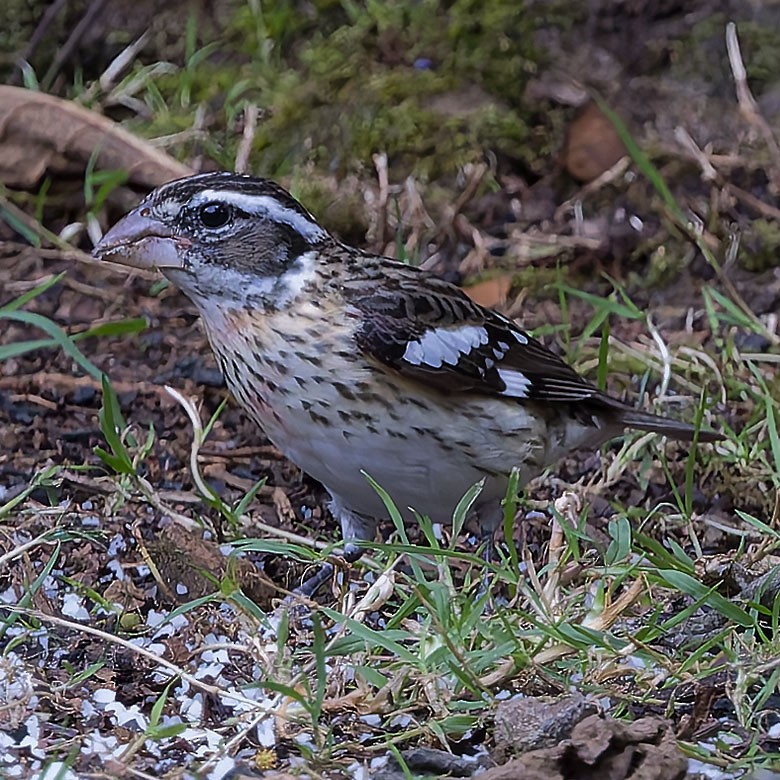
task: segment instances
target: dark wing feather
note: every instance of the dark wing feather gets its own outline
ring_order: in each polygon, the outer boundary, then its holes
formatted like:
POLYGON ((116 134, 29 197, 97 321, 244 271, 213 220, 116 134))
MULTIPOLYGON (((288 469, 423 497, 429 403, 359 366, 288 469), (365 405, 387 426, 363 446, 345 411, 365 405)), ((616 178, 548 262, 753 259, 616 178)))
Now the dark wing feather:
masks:
POLYGON ((568 402, 590 399, 611 406, 620 406, 584 380, 561 359, 506 318, 473 302, 460 290, 447 282, 407 268, 406 273, 385 276, 381 284, 368 286, 363 284, 345 285, 342 289, 348 302, 358 310, 361 322, 356 338, 357 347, 368 357, 403 374, 441 390, 452 393, 464 392, 506 396, 521 399, 568 402))
POLYGON ((605 423, 656 432, 683 440, 716 441, 723 437, 715 432, 697 430, 690 425, 634 409, 602 392, 581 377, 561 359, 506 318, 475 303, 453 285, 414 269, 386 260, 371 258, 374 262, 360 268, 363 277, 338 285, 360 322, 356 335, 356 346, 367 358, 447 393, 473 393, 572 405, 570 412, 585 422, 595 425, 595 413, 605 414, 605 423))

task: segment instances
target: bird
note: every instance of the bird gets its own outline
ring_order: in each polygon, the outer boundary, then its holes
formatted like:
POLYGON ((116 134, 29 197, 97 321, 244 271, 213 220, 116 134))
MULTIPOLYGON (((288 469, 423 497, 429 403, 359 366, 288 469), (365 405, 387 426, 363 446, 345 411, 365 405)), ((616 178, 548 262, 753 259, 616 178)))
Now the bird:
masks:
POLYGON ((721 434, 637 409, 592 385, 551 350, 501 313, 473 302, 461 288, 419 268, 346 245, 326 230, 290 193, 269 179, 228 172, 205 172, 158 186, 104 234, 93 250, 97 258, 131 267, 157 269, 193 301, 230 392, 280 452, 327 489, 332 515, 340 522, 344 556, 354 561, 376 537, 378 522, 388 510, 367 474, 387 492, 408 523, 416 511, 446 525, 466 491, 479 482, 482 487, 471 509, 482 535, 488 539, 502 522, 501 502, 514 469, 521 486, 573 450, 596 447, 632 428, 686 441, 715 442, 721 434))

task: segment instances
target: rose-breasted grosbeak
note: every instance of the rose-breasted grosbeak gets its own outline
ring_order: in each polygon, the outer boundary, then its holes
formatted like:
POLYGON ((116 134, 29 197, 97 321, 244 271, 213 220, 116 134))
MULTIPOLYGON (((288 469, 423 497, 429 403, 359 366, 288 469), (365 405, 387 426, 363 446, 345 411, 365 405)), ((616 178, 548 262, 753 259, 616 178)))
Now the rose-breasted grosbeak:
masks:
POLYGON ((135 267, 157 268, 183 291, 197 307, 227 383, 239 403, 285 456, 327 487, 346 543, 372 540, 384 505, 361 471, 375 477, 403 512, 410 507, 446 523, 465 490, 482 479, 485 484, 473 508, 486 535, 500 523, 500 503, 513 467, 519 468, 521 485, 574 448, 597 446, 628 427, 657 432, 677 439, 710 442, 721 436, 635 409, 588 384, 562 360, 504 316, 476 304, 455 286, 416 268, 346 246, 329 234, 289 193, 271 181, 224 172, 196 175, 158 187, 108 232, 94 249, 97 257, 135 267))

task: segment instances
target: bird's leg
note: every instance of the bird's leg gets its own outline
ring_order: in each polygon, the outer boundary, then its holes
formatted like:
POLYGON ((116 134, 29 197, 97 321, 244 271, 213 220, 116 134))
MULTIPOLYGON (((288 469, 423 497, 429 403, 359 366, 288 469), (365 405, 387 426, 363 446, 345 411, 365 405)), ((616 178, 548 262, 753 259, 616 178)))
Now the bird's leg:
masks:
MULTIPOLYGON (((293 594, 307 598, 312 598, 321 587, 333 578, 335 571, 335 565, 327 560, 319 568, 316 572, 304 580, 298 587, 293 590, 293 594)), ((349 542, 345 544, 342 557, 347 563, 351 564, 357 561, 366 550, 353 542, 349 542)))
POLYGON ((301 596, 305 598, 312 598, 323 585, 331 580, 334 574, 335 568, 333 563, 326 561, 310 576, 305 579, 301 584, 292 591, 293 596, 301 596))
MULTIPOLYGON (((345 508, 338 499, 333 498, 330 506, 331 512, 340 521, 344 545, 341 557, 349 564, 355 563, 364 554, 365 550, 356 540, 363 539, 373 539, 376 532, 376 521, 372 518, 360 515, 345 508)), ((301 583, 292 593, 310 598, 326 583, 330 581, 334 575, 335 568, 333 563, 326 561, 316 572, 301 583)))
MULTIPOLYGON (((480 535, 482 542, 482 558, 485 564, 490 564, 493 560, 495 551, 494 534, 494 527, 480 526, 480 535)), ((491 589, 491 575, 488 566, 483 568, 480 587, 477 597, 478 601, 486 594, 490 595, 491 589)))
POLYGON ((494 533, 494 529, 490 528, 491 529, 481 528, 482 550, 482 558, 485 563, 489 564, 493 561, 495 550, 494 533))

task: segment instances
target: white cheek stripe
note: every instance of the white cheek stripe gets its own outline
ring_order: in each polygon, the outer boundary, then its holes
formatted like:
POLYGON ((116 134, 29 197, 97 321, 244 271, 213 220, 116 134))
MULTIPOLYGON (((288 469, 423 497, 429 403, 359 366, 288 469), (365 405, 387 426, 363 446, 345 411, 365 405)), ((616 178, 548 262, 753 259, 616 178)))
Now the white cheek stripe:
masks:
POLYGON ((440 329, 434 328, 424 333, 419 339, 408 342, 403 359, 414 365, 426 365, 438 369, 443 364, 456 365, 462 356, 468 354, 471 350, 487 343, 489 335, 483 326, 463 326, 455 329, 440 329))
POLYGON ((506 389, 502 391, 502 395, 518 398, 527 398, 531 382, 523 373, 515 370, 498 368, 497 373, 506 386, 506 389))
POLYGON ((280 276, 278 281, 284 286, 284 291, 279 293, 281 301, 292 301, 302 293, 304 288, 308 282, 312 281, 316 276, 315 264, 317 252, 313 251, 309 251, 299 256, 291 267, 280 276))
POLYGON ((316 223, 295 210, 284 206, 275 197, 264 195, 253 195, 221 189, 208 189, 202 191, 191 199, 190 206, 196 206, 209 202, 220 202, 231 204, 248 213, 267 218, 271 221, 287 224, 308 241, 313 242, 324 239, 328 236, 327 232, 316 223))
MULTIPOLYGON (((213 266, 209 264, 202 264, 198 272, 199 282, 205 290, 223 289, 231 291, 241 291, 242 296, 249 299, 256 299, 256 305, 261 305, 264 300, 276 306, 284 306, 300 295, 307 283, 316 277, 315 261, 316 252, 312 251, 300 255, 288 270, 278 275, 262 276, 229 268, 213 266)), ((201 308, 211 311, 210 302, 213 297, 217 309, 227 306, 235 306, 235 296, 199 296, 201 308)))

